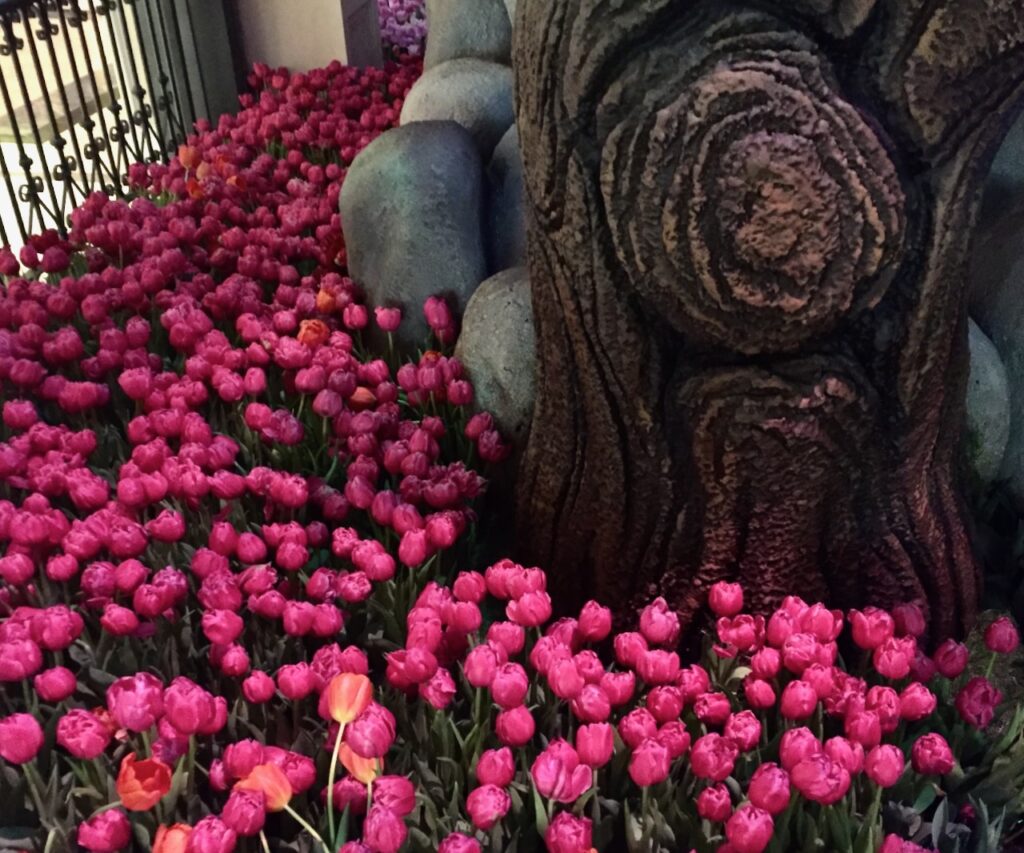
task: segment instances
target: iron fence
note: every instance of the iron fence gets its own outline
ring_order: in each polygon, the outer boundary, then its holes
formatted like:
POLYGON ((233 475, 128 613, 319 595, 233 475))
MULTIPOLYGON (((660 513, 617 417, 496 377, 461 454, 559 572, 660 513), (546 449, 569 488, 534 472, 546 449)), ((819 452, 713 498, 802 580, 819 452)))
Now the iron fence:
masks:
POLYGON ((217 0, 73 0, 0 0, 0 246, 48 227, 65 232, 68 214, 90 192, 99 188, 113 195, 122 191, 122 178, 130 164, 166 158, 185 137, 199 117, 213 117, 225 108, 224 90, 236 91, 221 5, 217 0), (211 31, 222 42, 210 45, 210 19, 220 14, 220 27, 211 31), (216 56, 227 53, 228 72, 216 56))

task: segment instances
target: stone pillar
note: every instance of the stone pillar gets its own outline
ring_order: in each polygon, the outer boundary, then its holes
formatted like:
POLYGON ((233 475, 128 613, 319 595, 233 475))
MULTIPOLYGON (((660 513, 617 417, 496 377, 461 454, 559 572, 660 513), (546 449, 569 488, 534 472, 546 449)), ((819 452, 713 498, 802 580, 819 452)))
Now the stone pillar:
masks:
POLYGON ((343 60, 346 64, 360 66, 379 66, 383 64, 383 54, 377 0, 341 0, 342 18, 343 60))

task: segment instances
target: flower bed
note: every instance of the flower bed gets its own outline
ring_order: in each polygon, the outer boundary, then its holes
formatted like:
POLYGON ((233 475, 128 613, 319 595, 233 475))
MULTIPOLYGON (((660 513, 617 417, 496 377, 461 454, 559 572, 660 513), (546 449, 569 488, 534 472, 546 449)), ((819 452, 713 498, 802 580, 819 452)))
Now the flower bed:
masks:
POLYGON ((993 661, 1016 652, 1018 632, 1005 618, 989 624, 973 661, 966 645, 947 640, 929 658, 917 644, 926 626, 916 606, 844 615, 792 596, 768 619, 743 613, 743 590, 723 583, 709 591, 715 621, 699 662, 680 661, 678 620, 660 599, 643 610, 637 630, 613 634, 610 610, 594 601, 573 618, 553 619, 544 571, 503 560, 488 566, 478 536, 488 469, 509 453, 486 413, 471 415, 472 388, 450 351, 457 329, 447 304, 433 298, 423 307, 436 347, 408 360, 389 345, 401 312, 367 304, 347 272, 336 198, 349 162, 375 135, 394 124, 419 65, 405 58, 378 72, 332 67, 296 76, 258 66, 241 112, 199 130, 171 163, 131 168, 132 202, 93 196, 73 215, 71 236, 40 235, 17 257, 0 251, 0 378, 4 399, 0 440, 0 703, 0 823, 3 839, 37 850, 281 851, 672 850, 906 850, 993 849, 1020 814, 1022 710, 1014 712, 991 681, 993 661))

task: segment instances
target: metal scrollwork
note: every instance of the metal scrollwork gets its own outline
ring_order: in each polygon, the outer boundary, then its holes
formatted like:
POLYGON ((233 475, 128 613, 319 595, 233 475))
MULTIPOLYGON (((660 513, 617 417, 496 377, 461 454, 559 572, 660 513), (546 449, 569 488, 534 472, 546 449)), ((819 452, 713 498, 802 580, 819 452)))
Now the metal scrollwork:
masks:
POLYGON ((36 176, 28 176, 27 182, 18 189, 18 197, 23 203, 38 204, 41 195, 43 191, 43 183, 42 179, 36 176))
POLYGON ((9 56, 16 51, 20 51, 25 45, 24 40, 17 36, 14 31, 14 24, 17 18, 17 13, 5 13, 0 15, 0 29, 2 29, 2 42, 0 42, 0 56, 9 56))
POLYGON ((50 4, 47 2, 41 2, 37 7, 29 10, 29 14, 33 17, 37 18, 40 26, 35 31, 36 38, 42 41, 47 41, 55 36, 59 34, 59 28, 49 19, 49 11, 56 11, 57 8, 49 9, 50 4))

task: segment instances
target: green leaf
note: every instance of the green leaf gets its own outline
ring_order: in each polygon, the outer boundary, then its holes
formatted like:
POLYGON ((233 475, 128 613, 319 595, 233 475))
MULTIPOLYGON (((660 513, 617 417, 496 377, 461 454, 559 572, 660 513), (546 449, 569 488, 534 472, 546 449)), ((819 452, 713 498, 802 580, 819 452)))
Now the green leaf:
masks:
POLYGON ((536 819, 535 824, 539 836, 542 837, 546 834, 548 827, 548 821, 544 802, 535 786, 531 785, 536 819))
POLYGON ((826 822, 833 844, 837 850, 850 850, 853 846, 852 837, 849 823, 845 809, 841 814, 838 808, 830 806, 824 809, 826 822))
POLYGON ((913 810, 919 814, 923 812, 931 806, 937 798, 938 792, 936 788, 933 784, 928 784, 921 792, 918 796, 913 805, 913 810))
POLYGON ((939 804, 932 819, 931 836, 933 847, 938 849, 940 840, 946 833, 946 829, 949 818, 949 803, 947 798, 943 798, 939 804))

